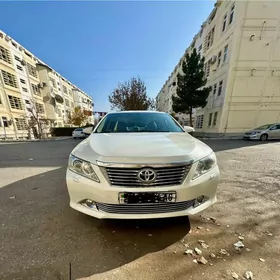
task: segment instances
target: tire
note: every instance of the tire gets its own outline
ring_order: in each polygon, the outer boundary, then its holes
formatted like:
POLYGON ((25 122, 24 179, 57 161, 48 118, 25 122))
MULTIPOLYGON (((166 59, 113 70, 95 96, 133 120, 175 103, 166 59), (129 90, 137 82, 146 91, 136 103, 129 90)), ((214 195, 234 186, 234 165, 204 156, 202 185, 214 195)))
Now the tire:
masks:
POLYGON ((73 138, 76 139, 76 137, 73 138))
POLYGON ((266 141, 268 139, 268 135, 266 134, 262 134, 260 137, 261 142, 262 141, 266 141))

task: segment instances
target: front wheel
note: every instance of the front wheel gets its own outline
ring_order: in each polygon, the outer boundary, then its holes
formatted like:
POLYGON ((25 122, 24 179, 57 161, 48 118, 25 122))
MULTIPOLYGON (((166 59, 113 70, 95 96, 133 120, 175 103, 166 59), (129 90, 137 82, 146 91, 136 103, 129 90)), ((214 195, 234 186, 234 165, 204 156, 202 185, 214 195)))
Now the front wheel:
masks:
POLYGON ((261 142, 262 141, 266 141, 268 139, 268 135, 266 134, 262 134, 260 137, 261 142))

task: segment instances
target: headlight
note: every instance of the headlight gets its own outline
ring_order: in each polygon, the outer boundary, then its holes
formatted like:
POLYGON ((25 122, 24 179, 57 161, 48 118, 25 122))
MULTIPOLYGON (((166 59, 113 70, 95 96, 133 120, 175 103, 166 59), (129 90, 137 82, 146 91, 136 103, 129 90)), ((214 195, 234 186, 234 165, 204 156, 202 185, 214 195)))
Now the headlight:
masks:
POLYGON ((83 160, 79 158, 77 158, 71 154, 69 157, 69 159, 68 166, 70 170, 78 174, 97 182, 100 182, 95 172, 93 167, 94 165, 89 162, 83 160))
POLYGON ((192 179, 195 179, 211 170, 217 163, 216 157, 214 152, 212 153, 206 157, 200 160, 199 161, 194 175, 192 179))

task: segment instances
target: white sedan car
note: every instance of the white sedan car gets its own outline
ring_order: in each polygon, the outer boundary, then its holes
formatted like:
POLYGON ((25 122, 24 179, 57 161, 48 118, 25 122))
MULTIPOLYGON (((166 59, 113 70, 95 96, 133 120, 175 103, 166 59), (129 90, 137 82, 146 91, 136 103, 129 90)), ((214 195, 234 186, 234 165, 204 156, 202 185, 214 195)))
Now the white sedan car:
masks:
POLYGON ((110 113, 100 122, 89 137, 76 146, 70 154, 66 178, 70 199, 70 206, 83 213, 101 219, 142 219, 184 216, 198 213, 216 202, 216 192, 220 175, 215 154, 210 147, 188 134, 186 130, 190 132, 193 128, 183 129, 170 115, 161 112, 139 111, 125 111, 127 112, 110 113))
POLYGON ((83 128, 79 128, 75 129, 72 133, 72 136, 74 139, 79 138, 85 138, 85 135, 83 131, 83 128))

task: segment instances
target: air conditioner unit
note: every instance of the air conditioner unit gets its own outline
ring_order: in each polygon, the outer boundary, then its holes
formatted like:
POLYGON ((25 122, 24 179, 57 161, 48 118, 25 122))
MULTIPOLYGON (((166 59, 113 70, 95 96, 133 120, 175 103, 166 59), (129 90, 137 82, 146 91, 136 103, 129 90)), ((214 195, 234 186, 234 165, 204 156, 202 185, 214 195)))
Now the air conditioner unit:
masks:
POLYGON ((21 60, 21 65, 24 66, 26 65, 26 62, 23 60, 21 60))
POLYGON ((215 55, 211 57, 210 62, 212 64, 214 64, 217 60, 217 56, 215 55))

